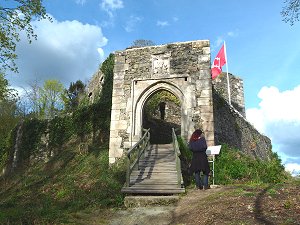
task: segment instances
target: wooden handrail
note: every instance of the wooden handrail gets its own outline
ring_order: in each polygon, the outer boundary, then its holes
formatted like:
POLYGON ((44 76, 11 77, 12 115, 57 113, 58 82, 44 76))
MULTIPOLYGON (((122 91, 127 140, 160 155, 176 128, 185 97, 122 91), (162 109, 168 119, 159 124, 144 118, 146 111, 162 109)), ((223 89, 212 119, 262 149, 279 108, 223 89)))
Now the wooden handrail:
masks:
POLYGON ((139 161, 141 157, 144 153, 147 148, 148 148, 150 140, 150 129, 146 130, 144 128, 145 133, 139 141, 132 147, 127 151, 127 163, 126 182, 126 186, 129 187, 130 185, 130 176, 133 169, 137 164, 138 168, 139 170, 139 161), (136 152, 137 154, 136 158, 131 164, 131 159, 132 157, 136 152))
POLYGON ((173 129, 172 127, 172 136, 173 144, 176 160, 176 166, 178 182, 178 187, 181 187, 182 181, 181 163, 179 156, 181 155, 177 138, 175 131, 174 127, 173 129))

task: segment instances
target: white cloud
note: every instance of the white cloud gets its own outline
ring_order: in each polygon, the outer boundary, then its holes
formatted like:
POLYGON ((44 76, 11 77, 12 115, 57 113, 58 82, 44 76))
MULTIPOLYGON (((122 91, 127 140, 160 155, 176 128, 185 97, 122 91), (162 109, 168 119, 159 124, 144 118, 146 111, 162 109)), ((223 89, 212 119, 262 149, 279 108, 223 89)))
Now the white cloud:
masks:
POLYGON ((103 21, 101 25, 104 27, 107 27, 114 26, 114 24, 115 10, 119 9, 124 8, 124 5, 122 0, 102 0, 102 2, 100 4, 101 8, 108 13, 109 16, 109 20, 107 21, 103 21))
POLYGON ((280 92, 277 87, 263 87, 258 94, 258 96, 261 100, 258 108, 251 108, 246 111, 247 119, 261 132, 271 138, 273 144, 276 146, 278 154, 283 154, 287 156, 287 164, 292 158, 300 165, 300 108, 299 100, 300 98, 300 85, 291 90, 288 90, 280 92))
POLYGON ((75 0, 76 4, 83 5, 86 3, 86 0, 76 0, 76 2, 75 0))
POLYGON ((124 7, 123 2, 122 0, 102 0, 102 1, 101 5, 102 9, 109 11, 111 11, 122 8, 124 7))
POLYGON ((211 46, 211 51, 213 52, 217 50, 219 50, 220 47, 224 42, 227 38, 233 38, 238 36, 238 32, 237 30, 235 31, 229 31, 224 35, 218 36, 217 38, 211 46))
POLYGON ((174 17, 172 18, 174 22, 176 22, 180 19, 178 17, 174 17))
POLYGON ((125 27, 124 27, 126 31, 127 32, 131 32, 135 29, 136 25, 142 21, 142 18, 140 17, 131 15, 127 22, 126 23, 125 27))
POLYGON ((25 35, 17 45, 17 51, 18 57, 17 64, 19 68, 20 75, 15 75, 10 79, 10 83, 14 86, 23 86, 36 80, 42 82, 47 79, 57 79, 66 85, 79 79, 84 82, 91 77, 98 67, 100 62, 103 61, 103 52, 102 47, 107 44, 107 40, 103 35, 100 27, 88 24, 83 24, 78 21, 64 21, 60 22, 53 18, 52 19, 52 23, 47 20, 37 21, 33 21, 33 26, 38 37, 38 40, 32 42, 32 44, 28 44, 25 35))
POLYGON ((229 31, 228 33, 227 31, 227 36, 230 37, 234 37, 238 36, 238 32, 236 31, 229 31))
POLYGON ((222 36, 218 36, 220 37, 217 37, 217 41, 216 39, 213 44, 211 46, 211 51, 213 52, 218 49, 221 45, 223 42, 224 44, 224 38, 222 36))
POLYGON ((300 175, 300 164, 294 163, 287 163, 285 166, 285 170, 289 172, 293 175, 300 175))
POLYGON ((164 26, 169 26, 169 22, 167 21, 157 21, 157 26, 166 27, 164 26))

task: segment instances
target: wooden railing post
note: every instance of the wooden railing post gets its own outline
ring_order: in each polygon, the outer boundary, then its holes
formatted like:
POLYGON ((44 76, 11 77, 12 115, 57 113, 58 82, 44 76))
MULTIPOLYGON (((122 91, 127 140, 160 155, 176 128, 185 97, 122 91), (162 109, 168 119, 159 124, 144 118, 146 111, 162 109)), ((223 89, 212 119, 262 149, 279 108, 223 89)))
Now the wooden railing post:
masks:
POLYGON ((176 166, 178 182, 178 187, 181 187, 182 179, 181 164, 179 156, 181 155, 178 143, 177 138, 175 131, 174 127, 173 129, 172 127, 172 134, 173 146, 175 154, 176 160, 176 166))
POLYGON ((126 187, 129 187, 130 185, 130 155, 131 154, 127 155, 127 164, 126 179, 126 187))
POLYGON ((148 129, 142 137, 132 148, 127 151, 127 163, 126 182, 126 186, 129 187, 130 185, 130 176, 133 169, 137 164, 139 170, 139 162, 140 158, 143 154, 148 146, 150 139, 150 129, 148 129), (137 151, 137 158, 131 164, 132 154, 137 151))

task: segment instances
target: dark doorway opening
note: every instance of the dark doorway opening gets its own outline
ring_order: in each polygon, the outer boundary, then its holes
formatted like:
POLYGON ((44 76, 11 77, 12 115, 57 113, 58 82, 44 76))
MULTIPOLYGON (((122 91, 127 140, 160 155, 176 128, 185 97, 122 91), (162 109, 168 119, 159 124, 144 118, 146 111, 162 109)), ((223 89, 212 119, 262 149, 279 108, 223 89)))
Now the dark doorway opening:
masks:
POLYGON ((175 95, 168 91, 164 90, 160 90, 151 95, 147 100, 143 109, 143 128, 146 129, 150 128, 150 140, 151 144, 167 144, 172 142, 172 128, 175 128, 177 134, 180 134, 181 124, 181 105, 179 99, 175 95))

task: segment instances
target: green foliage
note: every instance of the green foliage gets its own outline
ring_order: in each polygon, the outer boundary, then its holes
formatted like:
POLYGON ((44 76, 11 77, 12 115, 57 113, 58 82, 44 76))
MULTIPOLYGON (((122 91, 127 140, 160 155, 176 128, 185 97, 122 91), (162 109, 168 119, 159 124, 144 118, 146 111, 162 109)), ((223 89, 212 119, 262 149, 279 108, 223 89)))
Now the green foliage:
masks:
POLYGON ((6 78, 5 80, 4 73, 3 75, 0 71, 0 101, 1 101, 6 98, 6 97, 8 90, 8 82, 6 78))
POLYGON ((162 102, 173 102, 177 105, 180 106, 180 102, 178 98, 174 95, 168 91, 162 90, 163 91, 159 91, 153 94, 146 103, 145 106, 145 111, 148 116, 155 114, 155 112, 158 108, 159 103, 162 102))
POLYGON ((180 136, 178 136, 177 139, 179 146, 181 154, 181 157, 185 159, 186 161, 191 162, 192 158, 192 152, 189 148, 185 140, 180 136))
POLYGON ((91 116, 89 107, 84 107, 77 110, 73 113, 73 125, 74 133, 78 135, 80 137, 81 141, 83 141, 85 137, 85 135, 91 133, 92 129, 92 126, 90 118, 91 116))
POLYGON ((96 149, 88 154, 82 155, 75 151, 79 148, 77 144, 69 144, 67 148, 49 161, 46 165, 42 163, 37 164, 29 169, 25 174, 17 174, 11 179, 0 184, 2 188, 0 191, 0 224, 60 224, 69 223, 73 224, 76 219, 75 215, 83 211, 90 210, 104 210, 108 207, 117 207, 123 205, 124 195, 120 192, 125 180, 125 168, 126 164, 124 159, 120 159, 117 163, 110 167, 108 161, 108 149, 96 149))
POLYGON ((111 109, 112 99, 113 80, 114 59, 114 55, 112 54, 110 54, 108 58, 103 62, 101 66, 101 70, 104 74, 104 81, 100 97, 99 102, 105 107, 109 107, 107 108, 111 109))
POLYGON ((149 40, 141 39, 137 39, 139 40, 135 40, 132 44, 131 48, 135 48, 149 46, 154 46, 155 44, 153 41, 149 40))
MULTIPOLYGON (((89 208, 94 209, 110 206, 122 206, 124 197, 120 191, 125 181, 126 164, 124 159, 120 159, 113 166, 109 167, 108 160, 108 149, 102 148, 108 145, 108 139, 104 138, 101 144, 93 141, 100 135, 108 135, 110 123, 110 118, 114 59, 114 55, 111 54, 101 67, 105 77, 102 93, 97 101, 92 105, 79 105, 77 109, 62 117, 55 117, 50 120, 26 119, 22 126, 22 137, 19 151, 20 155, 19 161, 24 164, 29 162, 31 158, 41 147, 41 137, 49 131, 49 148, 58 150, 46 165, 38 161, 34 163, 24 171, 20 170, 12 174, 12 178, 0 184, 3 188, 0 192, 0 223, 7 223, 12 224, 17 223, 56 224, 72 222, 72 214, 89 208), (82 152, 80 147, 83 140, 87 145, 87 151, 82 152)), ((11 142, 6 143, 6 147, 12 149, 15 143, 18 127, 16 127, 11 134, 11 142)), ((7 155, 2 156, 7 159, 7 155)))
POLYGON ((29 162, 30 156, 34 155, 38 149, 38 148, 40 144, 42 134, 44 134, 46 130, 47 122, 36 119, 28 119, 23 122, 22 129, 21 143, 22 143, 19 147, 19 159, 21 164, 29 162))
POLYGON ((19 32, 23 30, 26 34, 29 41, 30 42, 38 37, 34 33, 33 28, 31 22, 36 19, 48 18, 46 11, 42 4, 42 0, 13 0, 8 3, 5 1, 1 1, 0 6, 0 64, 3 69, 9 69, 14 72, 18 71, 15 61, 17 57, 15 52, 16 48, 16 42, 20 41, 19 32))
POLYGON ((222 145, 222 149, 220 155, 216 157, 215 166, 215 177, 216 183, 221 184, 230 184, 242 182, 273 183, 281 182, 288 177, 284 170, 284 167, 281 165, 281 161, 276 153, 273 153, 270 161, 264 161, 259 159, 255 159, 249 156, 248 156, 237 150, 229 148, 227 145, 222 145))
MULTIPOLYGON (((228 145, 224 144, 221 150, 220 155, 216 156, 215 165, 215 183, 220 184, 231 184, 247 182, 254 183, 276 183, 281 182, 289 178, 282 165, 277 153, 272 153, 271 159, 269 161, 265 161, 251 157, 245 154, 238 150, 230 148, 228 145)), ((189 149, 184 139, 179 136, 178 141, 181 153, 181 160, 184 178, 186 185, 190 184, 192 177, 191 175, 184 171, 188 169, 192 159, 192 153, 189 149)))
POLYGON ((71 136, 73 131, 72 128, 72 121, 70 117, 66 116, 64 117, 56 117, 49 122, 49 127, 48 125, 49 133, 49 147, 52 148, 57 148, 62 146, 71 136))
POLYGON ((52 119, 59 111, 63 109, 64 105, 63 99, 65 94, 63 84, 59 81, 54 79, 52 80, 50 79, 45 81, 43 87, 39 88, 39 100, 38 98, 40 111, 39 114, 40 114, 40 118, 45 119, 52 119))
POLYGON ((4 76, 0 71, 0 171, 3 168, 7 160, 8 155, 7 151, 7 147, 9 144, 9 139, 11 130, 15 127, 18 122, 20 118, 17 103, 18 98, 17 97, 13 92, 13 90, 8 87, 9 85, 8 81, 7 81, 4 76))
MULTIPOLYGON (((35 117, 26 119, 22 126, 22 137, 20 147, 18 150, 19 156, 18 167, 22 167, 22 164, 30 162, 30 157, 35 155, 42 148, 47 148, 41 139, 42 135, 49 134, 49 136, 44 138, 46 142, 49 141, 48 149, 44 149, 43 151, 58 153, 64 143, 68 142, 73 136, 79 137, 81 142, 85 144, 84 151, 94 147, 88 145, 92 143, 92 145, 103 144, 109 135, 113 75, 114 56, 112 53, 103 63, 101 67, 105 77, 102 94, 98 100, 93 104, 80 106, 74 111, 63 116, 54 116, 54 113, 58 112, 61 101, 61 94, 64 93, 62 84, 56 80, 49 80, 45 81, 43 88, 37 88, 34 86, 35 93, 42 97, 32 99, 39 102, 37 102, 38 114, 44 118, 41 114, 45 113, 45 117, 51 120, 39 120, 35 117), (88 144, 87 141, 92 138, 88 144)), ((2 115, 2 110, 7 110, 8 106, 0 109, 0 122, 3 121, 0 125, 0 160, 1 170, 6 161, 13 158, 15 144, 18 128, 12 129, 19 120, 11 121, 2 115), (9 128, 5 126, 9 124, 9 128), (14 141, 9 142, 10 139, 14 141), (8 121, 12 123, 6 123, 8 121)), ((82 83, 78 81, 69 89, 75 92, 82 91, 82 83)), ((11 118, 16 119, 14 111, 10 111, 12 112, 11 118)), ((8 163, 12 163, 11 159, 8 163)), ((3 105, 3 100, 0 105, 3 105)))
POLYGON ((281 12, 282 18, 283 16, 283 21, 287 23, 290 23, 291 26, 294 25, 295 22, 299 21, 299 15, 300 5, 300 1, 298 0, 285 0, 284 2, 285 4, 281 12))
POLYGON ((180 154, 181 167, 183 178, 183 179, 185 186, 189 186, 192 183, 193 179, 193 178, 190 173, 189 169, 192 158, 192 150, 191 152, 186 142, 181 136, 177 136, 177 140, 178 142, 181 155, 180 154))
POLYGON ((75 83, 71 82, 69 89, 65 90, 66 94, 66 95, 64 99, 65 107, 67 111, 75 110, 79 105, 80 99, 84 94, 85 86, 81 80, 77 80, 75 83))

